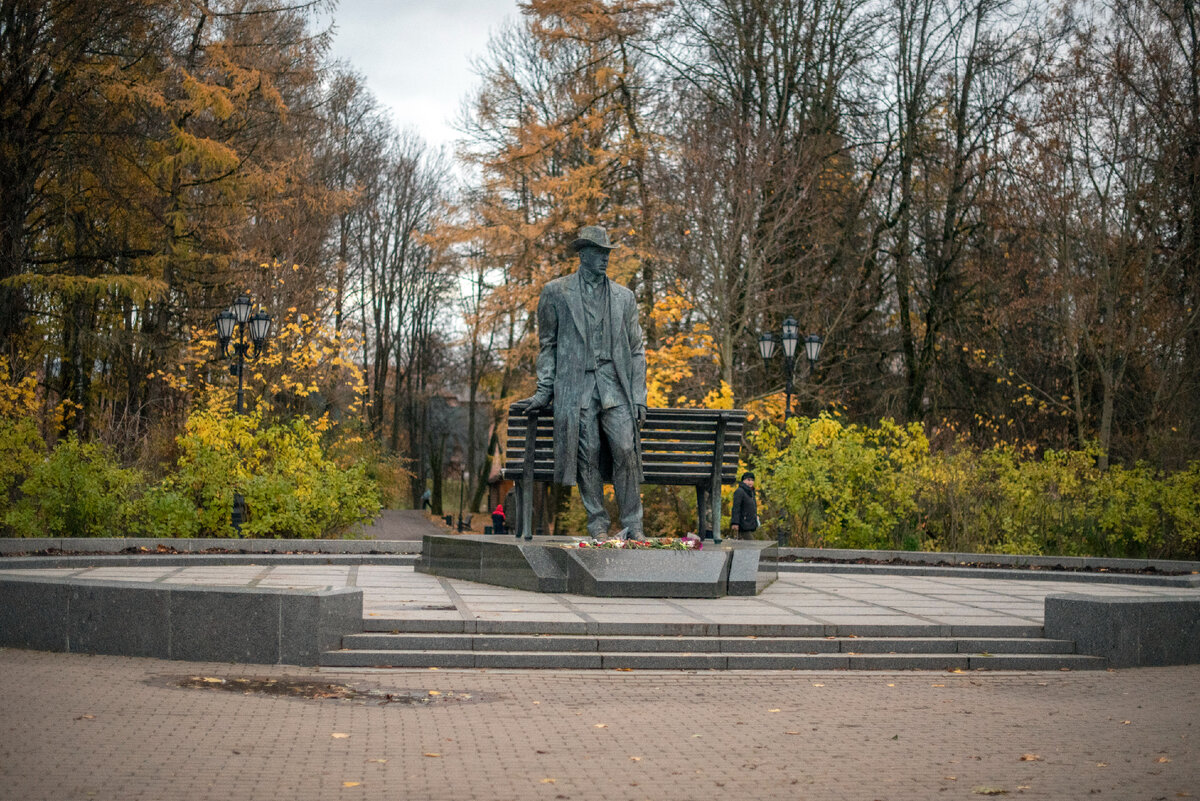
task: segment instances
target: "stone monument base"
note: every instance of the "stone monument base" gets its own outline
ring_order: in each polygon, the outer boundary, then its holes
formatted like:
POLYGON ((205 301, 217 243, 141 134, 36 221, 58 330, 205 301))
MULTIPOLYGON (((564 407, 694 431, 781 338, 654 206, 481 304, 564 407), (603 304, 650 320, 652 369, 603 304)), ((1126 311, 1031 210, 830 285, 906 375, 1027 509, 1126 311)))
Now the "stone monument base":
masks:
POLYGON ((419 572, 538 592, 567 593, 600 597, 702 598, 757 595, 778 577, 774 543, 763 541, 726 541, 695 551, 644 549, 565 548, 561 546, 575 541, 569 538, 538 538, 530 543, 509 537, 470 535, 427 535, 415 569, 419 572))

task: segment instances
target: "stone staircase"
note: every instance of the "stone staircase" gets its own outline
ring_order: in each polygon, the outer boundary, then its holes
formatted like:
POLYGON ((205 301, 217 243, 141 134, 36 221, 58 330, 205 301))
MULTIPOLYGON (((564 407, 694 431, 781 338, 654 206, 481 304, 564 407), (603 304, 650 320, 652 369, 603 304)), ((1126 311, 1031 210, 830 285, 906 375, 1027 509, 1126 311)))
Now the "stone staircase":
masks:
POLYGON ((341 650, 323 652, 319 664, 328 667, 485 668, 652 670, 1078 670, 1107 668, 1105 659, 1076 653, 1074 642, 1044 638, 1041 626, 999 626, 993 636, 944 633, 944 627, 930 627, 929 636, 912 636, 911 628, 902 636, 881 636, 880 626, 865 627, 861 637, 844 625, 828 636, 786 636, 778 626, 739 625, 734 633, 688 633, 689 629, 703 631, 717 626, 591 624, 587 632, 547 630, 547 623, 508 623, 493 627, 478 623, 480 631, 468 632, 461 621, 393 621, 374 619, 364 621, 364 633, 344 636, 341 650))

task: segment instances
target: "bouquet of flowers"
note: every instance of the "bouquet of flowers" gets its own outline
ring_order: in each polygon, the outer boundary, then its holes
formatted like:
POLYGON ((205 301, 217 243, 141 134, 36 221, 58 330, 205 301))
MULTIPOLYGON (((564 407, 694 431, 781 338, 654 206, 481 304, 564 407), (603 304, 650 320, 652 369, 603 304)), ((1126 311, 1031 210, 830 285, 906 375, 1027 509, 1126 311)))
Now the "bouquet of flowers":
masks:
POLYGON ((678 538, 670 537, 643 540, 623 539, 616 538, 603 540, 581 540, 571 544, 562 546, 566 548, 593 549, 657 550, 701 550, 703 546, 702 541, 692 535, 678 538))

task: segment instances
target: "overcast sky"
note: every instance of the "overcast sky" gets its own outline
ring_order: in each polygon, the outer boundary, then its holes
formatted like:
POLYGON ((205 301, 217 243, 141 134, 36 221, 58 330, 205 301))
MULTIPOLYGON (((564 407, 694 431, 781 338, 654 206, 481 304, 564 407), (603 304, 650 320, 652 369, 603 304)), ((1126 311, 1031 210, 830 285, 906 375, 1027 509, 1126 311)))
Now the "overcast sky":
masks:
POLYGON ((399 128, 411 127, 433 146, 450 145, 457 136, 452 126, 462 103, 478 82, 471 70, 472 59, 484 53, 490 33, 506 20, 520 17, 515 0, 341 0, 334 17, 335 29, 331 56, 347 62, 366 77, 367 85, 381 104, 390 109, 399 128))

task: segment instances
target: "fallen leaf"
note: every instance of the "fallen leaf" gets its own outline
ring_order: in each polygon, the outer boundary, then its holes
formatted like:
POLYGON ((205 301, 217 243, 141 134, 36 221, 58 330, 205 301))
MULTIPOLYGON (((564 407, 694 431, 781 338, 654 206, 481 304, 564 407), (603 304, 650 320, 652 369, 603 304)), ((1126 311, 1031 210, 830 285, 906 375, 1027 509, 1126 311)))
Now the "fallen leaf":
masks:
POLYGON ((1019 791, 1031 789, 1031 785, 1018 785, 1016 789, 1019 791))
POLYGON ((973 793, 983 795, 999 795, 1009 793, 1006 789, 998 787, 982 786, 977 786, 973 788, 973 793))
POLYGON ((595 728, 607 728, 607 724, 601 723, 599 723, 594 725, 595 728))
POLYGON ((802 733, 798 731, 786 731, 785 734, 790 735, 799 735, 802 733))
POLYGON ((1158 763, 1168 763, 1172 761, 1169 758, 1165 756, 1161 756, 1154 760, 1158 763))
POLYGON ((441 695, 440 691, 432 690, 428 691, 428 696, 439 696, 441 695))
POLYGON ((640 757, 634 756, 630 756, 629 759, 634 762, 640 762, 642 758, 640 757))
POLYGON ((943 780, 953 781, 957 780, 955 776, 943 776, 943 780))
POLYGON ((890 687, 895 687, 895 684, 893 683, 889 683, 885 686, 890 687))
POLYGON ((694 734, 690 737, 695 738, 700 738, 703 736, 700 734, 694 734))
POLYGON ((96 716, 89 714, 85 714, 75 718, 75 720, 94 720, 96 716))
POLYGON ((539 750, 535 750, 535 753, 544 755, 549 753, 549 751, 545 750, 537 749, 539 750))
POLYGON ((1098 762, 1096 766, 1100 768, 1104 768, 1109 766, 1109 764, 1105 762, 1098 762))
POLYGON ((822 683, 813 683, 813 685, 811 686, 818 687, 822 687, 826 686, 822 683))
POLYGON ((373 759, 369 759, 365 761, 369 763, 374 763, 385 764, 388 760, 385 758, 377 758, 373 759))
POLYGON ((1039 755, 1030 753, 1024 753, 1019 759, 1019 761, 1042 761, 1042 759, 1039 755))
POLYGON ((437 752, 424 752, 423 756, 432 758, 436 758, 441 757, 441 754, 437 752))
POLYGON ((773 708, 768 710, 769 713, 777 713, 781 711, 781 709, 777 708, 773 708))
POLYGON ((437 667, 429 667, 428 670, 432 671, 436 671, 440 669, 437 667))
POLYGON ((931 684, 932 687, 939 688, 943 688, 947 685, 941 684, 931 684))
POLYGON ((1132 721, 1128 720, 1124 720, 1120 723, 1122 723, 1122 725, 1130 725, 1132 721))
POLYGON ((347 788, 360 786, 360 782, 352 781, 343 781, 342 786, 347 788))
POLYGON ((556 778, 547 777, 540 780, 543 784, 551 784, 556 783, 556 778))
POLYGON ((336 733, 332 733, 331 737, 335 739, 343 739, 348 738, 351 736, 347 733, 334 732, 336 733))

